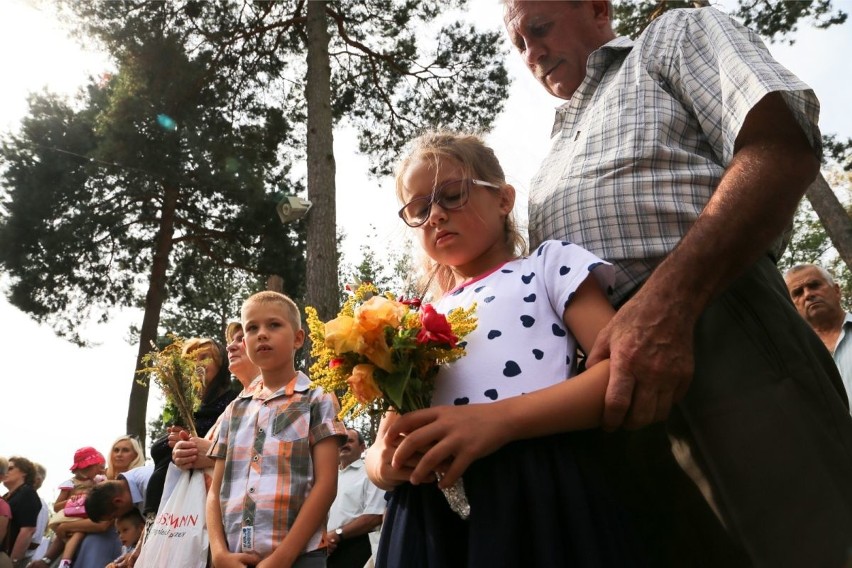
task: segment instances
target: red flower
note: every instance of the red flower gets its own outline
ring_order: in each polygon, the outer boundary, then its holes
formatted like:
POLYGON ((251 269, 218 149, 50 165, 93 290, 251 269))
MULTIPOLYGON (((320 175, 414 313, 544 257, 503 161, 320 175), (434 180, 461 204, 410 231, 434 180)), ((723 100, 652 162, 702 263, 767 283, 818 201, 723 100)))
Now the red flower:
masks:
POLYGON ((397 301, 405 305, 414 310, 418 310, 421 305, 421 299, 416 297, 414 298, 407 299, 402 296, 399 296, 397 301))
POLYGON ((333 369, 339 366, 344 363, 344 359, 340 358, 335 358, 330 360, 329 364, 329 368, 333 369))
POLYGON ((454 348, 458 340, 445 316, 435 311, 431 304, 426 304, 421 307, 420 316, 422 327, 419 331, 416 338, 417 342, 422 344, 430 342, 441 344, 447 344, 450 348, 454 348))

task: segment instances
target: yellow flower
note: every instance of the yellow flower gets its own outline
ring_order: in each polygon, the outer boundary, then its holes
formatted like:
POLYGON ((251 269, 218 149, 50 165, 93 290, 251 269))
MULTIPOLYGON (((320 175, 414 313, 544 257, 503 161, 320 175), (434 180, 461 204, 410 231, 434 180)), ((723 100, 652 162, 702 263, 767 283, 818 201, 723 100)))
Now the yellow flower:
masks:
POLYGON ((332 349, 339 355, 348 352, 361 352, 364 346, 364 332, 358 324, 355 319, 349 316, 340 316, 325 324, 325 344, 332 349))
POLYGON ((375 367, 369 364, 358 364, 353 368, 351 376, 347 379, 351 392, 360 404, 367 405, 380 398, 382 394, 377 385, 373 375, 375 367))

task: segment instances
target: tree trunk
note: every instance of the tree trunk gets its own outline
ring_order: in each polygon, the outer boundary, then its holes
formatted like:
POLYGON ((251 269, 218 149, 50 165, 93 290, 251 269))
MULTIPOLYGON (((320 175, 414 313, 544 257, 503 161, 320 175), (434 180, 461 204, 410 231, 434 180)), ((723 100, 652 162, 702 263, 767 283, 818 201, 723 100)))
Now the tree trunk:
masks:
POLYGON ((165 187, 159 227, 156 240, 148 289, 146 293, 145 307, 136 364, 130 396, 127 421, 127 433, 138 437, 143 448, 145 447, 146 425, 146 414, 149 390, 148 385, 139 383, 138 371, 143 368, 142 358, 151 351, 152 345, 156 340, 161 311, 165 296, 166 279, 170 254, 172 249, 175 223, 175 214, 179 192, 176 187, 165 187))
POLYGON ((834 192, 821 173, 820 173, 806 191, 806 195, 836 250, 849 269, 852 270, 852 220, 834 192))
POLYGON ((306 83, 307 117, 307 179, 308 197, 312 204, 312 208, 306 219, 307 235, 306 304, 314 306, 323 320, 331 319, 337 310, 338 279, 337 272, 335 189, 335 161, 333 153, 333 130, 330 100, 330 65, 328 49, 330 38, 326 19, 326 1, 308 1, 307 6, 307 79, 306 83))

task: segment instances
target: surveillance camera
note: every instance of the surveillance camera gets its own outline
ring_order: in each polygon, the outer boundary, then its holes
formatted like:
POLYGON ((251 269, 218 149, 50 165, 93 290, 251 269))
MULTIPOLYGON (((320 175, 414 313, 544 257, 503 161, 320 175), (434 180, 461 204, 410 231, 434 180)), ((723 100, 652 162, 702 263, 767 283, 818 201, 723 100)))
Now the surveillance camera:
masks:
POLYGON ((313 204, 309 200, 295 196, 285 196, 278 204, 276 208, 277 212, 282 223, 286 223, 300 219, 305 216, 313 204))

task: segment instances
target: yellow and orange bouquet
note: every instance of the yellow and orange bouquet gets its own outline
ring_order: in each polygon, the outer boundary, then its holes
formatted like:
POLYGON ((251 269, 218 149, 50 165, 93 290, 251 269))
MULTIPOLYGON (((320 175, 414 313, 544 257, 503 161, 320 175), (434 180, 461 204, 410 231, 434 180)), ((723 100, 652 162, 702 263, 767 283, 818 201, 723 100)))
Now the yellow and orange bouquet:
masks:
POLYGON ((307 307, 306 311, 314 361, 310 371, 315 384, 330 392, 344 393, 341 398, 341 417, 348 415, 355 416, 365 412, 383 412, 390 408, 402 413, 429 407, 434 389, 434 379, 441 365, 457 360, 465 354, 462 339, 476 328, 475 305, 466 310, 456 308, 446 316, 435 311, 431 305, 397 299, 390 293, 381 295, 375 285, 363 283, 353 291, 335 319, 323 324, 314 307, 307 307))

